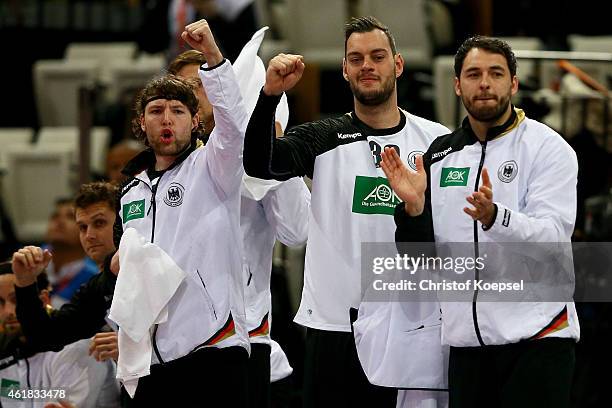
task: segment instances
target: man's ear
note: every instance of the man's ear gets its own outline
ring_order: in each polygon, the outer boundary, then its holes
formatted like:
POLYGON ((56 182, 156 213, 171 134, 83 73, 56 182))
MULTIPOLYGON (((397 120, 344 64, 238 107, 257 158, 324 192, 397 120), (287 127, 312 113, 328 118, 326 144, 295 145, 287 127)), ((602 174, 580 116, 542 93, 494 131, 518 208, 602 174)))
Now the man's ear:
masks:
POLYGON ((342 71, 343 78, 347 81, 349 80, 346 68, 346 58, 343 58, 342 71))
POLYGON ((405 63, 405 62, 402 56, 399 53, 394 56, 394 61, 396 73, 396 78, 399 78, 402 74, 404 69, 405 63))
POLYGON ((141 114, 140 118, 140 122, 141 130, 144 132, 146 132, 145 127, 144 114, 141 114))
POLYGON ((45 289, 44 289, 39 292, 39 297, 44 306, 48 306, 51 304, 50 299, 50 294, 49 290, 45 289))
POLYGON ((461 96, 460 81, 456 76, 454 79, 454 89, 457 96, 461 96))
POLYGON ((192 131, 196 129, 198 125, 200 120, 199 116, 199 112, 192 117, 192 131))

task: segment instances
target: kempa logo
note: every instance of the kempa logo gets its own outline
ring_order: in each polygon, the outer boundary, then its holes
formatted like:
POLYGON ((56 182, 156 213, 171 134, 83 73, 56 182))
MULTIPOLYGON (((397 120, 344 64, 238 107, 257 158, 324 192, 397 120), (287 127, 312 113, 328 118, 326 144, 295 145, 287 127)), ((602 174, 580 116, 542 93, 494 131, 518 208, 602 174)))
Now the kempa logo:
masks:
POLYGON ((337 133, 337 137, 340 139, 357 139, 355 138, 360 137, 363 135, 359 132, 355 133, 347 134, 337 133))
POLYGON ((140 218, 144 218, 145 208, 144 210, 145 205, 145 201, 144 199, 135 201, 123 205, 123 222, 125 223, 131 220, 140 218))
POLYGON ((442 157, 448 154, 452 149, 452 147, 448 147, 448 148, 441 152, 433 153, 432 155, 432 159, 435 159, 439 157, 442 157))
POLYGON ((401 201, 389 186, 387 179, 379 177, 356 176, 354 190, 352 211, 356 213, 369 214, 380 214, 393 215, 396 205, 401 201))
POLYGON ((440 187, 459 186, 466 186, 468 181, 470 167, 460 168, 452 168, 443 168, 440 179, 440 187))

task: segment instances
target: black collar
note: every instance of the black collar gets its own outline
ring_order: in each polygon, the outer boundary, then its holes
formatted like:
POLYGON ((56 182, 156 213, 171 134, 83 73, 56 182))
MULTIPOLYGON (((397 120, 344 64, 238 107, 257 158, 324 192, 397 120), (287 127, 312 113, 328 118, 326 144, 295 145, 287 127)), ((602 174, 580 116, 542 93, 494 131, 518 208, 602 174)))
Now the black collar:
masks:
MULTIPOLYGON (((486 141, 490 141, 494 139, 500 135, 506 132, 513 127, 515 123, 517 118, 517 114, 515 109, 513 105, 511 105, 511 114, 507 121, 500 125, 488 129, 486 137, 486 141)), ((473 131, 467 115, 462 122, 462 128, 467 132, 473 136, 477 140, 479 140, 473 131)))
MULTIPOLYGON (((128 162, 122 171, 122 174, 133 177, 145 170, 154 169, 156 161, 155 155, 152 148, 148 147, 147 149, 141 152, 128 162)), ((197 136, 192 136, 190 144, 180 153, 174 161, 165 171, 169 170, 177 166, 189 156, 197 147, 197 136)))
POLYGON ((351 112, 351 117, 354 125, 366 131, 368 135, 377 136, 393 135, 397 133, 405 127, 406 121, 406 115, 398 108, 400 115, 400 119, 399 124, 391 128, 377 129, 372 128, 363 122, 359 119, 354 111, 351 112))

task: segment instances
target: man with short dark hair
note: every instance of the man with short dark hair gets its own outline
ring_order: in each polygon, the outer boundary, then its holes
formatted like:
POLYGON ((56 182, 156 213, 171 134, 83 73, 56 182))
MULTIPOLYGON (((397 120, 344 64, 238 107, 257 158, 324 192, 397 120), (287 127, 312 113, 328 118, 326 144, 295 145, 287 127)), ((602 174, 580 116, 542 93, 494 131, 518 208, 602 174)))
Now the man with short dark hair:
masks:
MULTIPOLYGON (((460 252, 460 243, 470 243, 470 254, 484 258, 484 268, 471 268, 466 274, 475 281, 518 283, 517 273, 532 272, 530 277, 536 284, 551 278, 543 293, 554 293, 557 288, 573 287, 573 266, 570 253, 566 253, 574 225, 576 210, 577 159, 575 153, 559 134, 542 124, 526 117, 523 111, 512 106, 511 98, 517 91, 516 60, 509 45, 498 39, 477 36, 466 40, 455 56, 455 92, 460 97, 468 113, 460 128, 435 140, 423 156, 417 158, 416 172, 407 169, 394 151, 387 149, 383 154, 383 168, 395 192, 404 202, 396 206, 397 242, 431 241, 445 244, 455 253, 460 252)), ((507 301, 476 287, 468 292, 469 300, 442 302, 442 341, 450 346, 449 381, 450 407, 569 407, 574 361, 574 346, 579 337, 579 324, 571 294, 560 293, 543 297, 535 284, 507 301)))
POLYGON ((72 297, 79 287, 98 272, 95 262, 87 256, 79 241, 79 235, 75 220, 75 212, 74 201, 70 198, 58 199, 48 222, 45 239, 46 243, 45 248, 54 256, 47 269, 53 291, 51 295, 51 302, 54 307, 58 308, 72 297))
POLYGON ((38 350, 56 350, 77 340, 94 336, 106 323, 105 318, 109 308, 117 277, 104 267, 105 259, 114 253, 113 230, 118 192, 116 185, 98 182, 82 185, 75 199, 75 216, 81 244, 88 256, 96 262, 101 271, 81 286, 69 302, 51 314, 47 313, 40 300, 35 282, 38 276, 53 257, 50 252, 34 246, 28 246, 21 249, 13 255, 13 268, 15 276, 17 304, 16 313, 28 341, 38 350))
POLYGON ((361 242, 390 242, 393 238, 394 225, 391 217, 396 198, 375 193, 379 190, 391 191, 380 167, 380 154, 387 145, 398 149, 403 160, 409 160, 418 152, 423 152, 435 137, 448 132, 445 127, 408 113, 398 107, 396 81, 404 70, 404 60, 396 51, 394 40, 387 27, 371 16, 352 19, 345 27, 345 53, 343 63, 343 75, 352 90, 354 98, 354 111, 338 117, 304 124, 288 130, 285 136, 277 139, 273 130, 274 111, 283 93, 296 85, 304 71, 303 56, 280 54, 271 60, 267 70, 266 81, 248 127, 245 141, 244 166, 248 175, 261 178, 283 180, 296 176, 308 175, 313 180, 312 197, 302 299, 295 321, 307 328, 304 390, 304 406, 309 407, 338 406, 396 406, 396 391, 370 385, 357 357, 348 309, 359 307, 361 301, 360 282, 361 242))

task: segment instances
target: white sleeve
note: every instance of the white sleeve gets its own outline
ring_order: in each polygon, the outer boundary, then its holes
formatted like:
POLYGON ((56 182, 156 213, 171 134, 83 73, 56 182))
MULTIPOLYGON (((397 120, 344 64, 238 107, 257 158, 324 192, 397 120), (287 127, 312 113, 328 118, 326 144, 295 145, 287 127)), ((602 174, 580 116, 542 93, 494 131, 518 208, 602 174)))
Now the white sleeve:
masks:
MULTIPOLYGON (((577 179, 578 167, 576 154, 570 146, 558 135, 559 139, 548 142, 541 148, 534 159, 534 164, 527 180, 527 189, 524 199, 519 211, 514 211, 500 202, 495 202, 498 209, 497 215, 492 227, 484 232, 495 242, 543 242, 554 243, 569 242, 573 231, 576 216, 577 194, 577 179)), ((495 200, 495 190, 492 196, 495 200)))
MULTIPOLYGON (((44 363, 41 389, 66 389, 66 399, 79 408, 94 408, 98 406, 97 402, 101 391, 108 377, 110 365, 106 362, 98 362, 88 354, 88 347, 90 339, 85 339, 69 345, 59 352, 49 354, 44 363)), ((115 400, 118 407, 119 397, 119 388, 117 387, 115 400)))
POLYGON ((226 59, 219 65, 210 69, 200 69, 199 73, 207 96, 213 108, 215 126, 206 145, 209 169, 215 183, 227 194, 239 191, 243 172, 242 161, 242 151, 245 133, 248 122, 248 116, 244 107, 242 98, 235 75, 230 62, 226 59))
POLYGON ((302 178, 298 177, 294 177, 284 182, 277 188, 268 192, 262 201, 266 218, 268 222, 275 232, 276 239, 288 246, 298 246, 305 243, 308 235, 308 221, 310 206, 311 194, 302 178))

